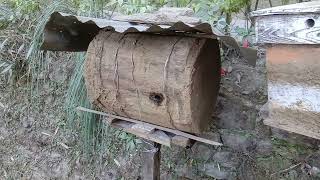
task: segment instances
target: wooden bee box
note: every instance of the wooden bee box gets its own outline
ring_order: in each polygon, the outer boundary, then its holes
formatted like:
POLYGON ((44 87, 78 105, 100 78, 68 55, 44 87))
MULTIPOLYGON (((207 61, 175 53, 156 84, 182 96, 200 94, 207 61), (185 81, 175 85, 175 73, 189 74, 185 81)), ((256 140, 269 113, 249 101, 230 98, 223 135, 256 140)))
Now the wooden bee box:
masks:
POLYGON ((255 19, 256 23, 256 37, 258 43, 265 46, 267 51, 266 55, 268 79, 268 99, 269 117, 263 121, 266 125, 318 139, 320 139, 320 44, 320 14, 320 1, 313 2, 303 3, 260 10, 252 13, 252 15, 255 19))

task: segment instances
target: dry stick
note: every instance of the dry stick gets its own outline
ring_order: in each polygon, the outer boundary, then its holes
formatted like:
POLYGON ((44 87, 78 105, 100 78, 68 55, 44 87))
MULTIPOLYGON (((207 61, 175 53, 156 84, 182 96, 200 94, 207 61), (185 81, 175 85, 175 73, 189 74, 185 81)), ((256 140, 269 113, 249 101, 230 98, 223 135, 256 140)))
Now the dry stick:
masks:
POLYGON ((292 169, 302 164, 300 163, 302 162, 299 163, 288 168, 280 171, 278 172, 276 172, 270 175, 270 176, 274 176, 274 175, 283 173, 292 169))
POLYGON ((272 5, 272 1, 270 0, 269 1, 270 7, 274 7, 272 5))
POLYGON ((259 0, 256 0, 255 7, 254 11, 255 9, 255 12, 258 8, 259 2, 259 0))
POLYGON ((134 123, 144 125, 157 129, 172 133, 178 135, 191 139, 208 144, 217 146, 221 146, 224 144, 210 140, 206 139, 190 134, 180 131, 156 125, 143 122, 133 119, 119 116, 106 113, 93 110, 82 107, 80 107, 80 106, 76 108, 76 110, 81 111, 97 114, 104 116, 106 116, 112 118, 123 120, 134 123))

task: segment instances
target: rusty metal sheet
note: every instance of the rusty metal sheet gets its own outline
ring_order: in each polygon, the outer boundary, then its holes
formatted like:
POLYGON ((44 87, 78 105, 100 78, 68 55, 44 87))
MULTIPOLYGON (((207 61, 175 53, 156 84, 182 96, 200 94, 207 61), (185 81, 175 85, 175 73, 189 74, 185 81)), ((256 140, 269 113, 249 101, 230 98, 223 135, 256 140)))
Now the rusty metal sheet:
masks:
POLYGON ((201 23, 197 25, 193 25, 180 22, 173 23, 172 25, 162 25, 147 23, 139 22, 129 22, 114 20, 84 17, 82 16, 75 16, 68 14, 58 12, 54 12, 51 16, 45 27, 44 40, 42 48, 46 50, 69 51, 86 51, 89 44, 93 38, 97 34, 99 30, 104 29, 108 29, 113 30, 117 32, 124 33, 134 32, 165 33, 174 32, 197 33, 208 35, 212 38, 216 38, 216 36, 212 30, 210 24, 205 23, 201 23))
POLYGON ((320 65, 318 57, 320 54, 320 47, 309 45, 276 45, 267 48, 267 59, 268 81, 268 93, 269 99, 268 103, 269 109, 269 117, 263 122, 267 125, 314 138, 320 139, 320 65))
POLYGON ((152 23, 148 17, 146 20, 140 20, 133 16, 122 16, 115 17, 111 20, 106 19, 92 18, 80 16, 76 16, 59 12, 54 12, 46 24, 44 32, 44 40, 41 48, 44 50, 59 51, 86 51, 89 44, 101 29, 107 29, 117 31, 115 32, 128 33, 140 32, 147 33, 170 34, 182 34, 185 36, 195 36, 205 38, 219 38, 226 44, 234 48, 238 49, 245 58, 248 59, 249 63, 254 66, 257 58, 257 50, 250 48, 240 48, 238 44, 234 38, 227 36, 225 36, 215 29, 211 27, 211 25, 207 23, 202 23, 193 17, 183 16, 176 16, 176 18, 169 17, 162 21, 152 23), (165 24, 158 24, 166 22, 165 20, 170 20, 165 24))

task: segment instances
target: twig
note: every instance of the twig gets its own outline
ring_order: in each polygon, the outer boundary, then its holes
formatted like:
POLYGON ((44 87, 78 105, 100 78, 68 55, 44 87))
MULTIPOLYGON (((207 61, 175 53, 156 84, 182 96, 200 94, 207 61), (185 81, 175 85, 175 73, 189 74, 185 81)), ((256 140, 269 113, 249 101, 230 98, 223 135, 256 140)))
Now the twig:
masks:
POLYGON ((254 11, 255 9, 255 12, 258 8, 259 2, 259 0, 256 0, 255 7, 254 11))
POLYGON ((301 165, 301 162, 297 164, 289 167, 289 168, 282 170, 278 172, 276 172, 270 175, 270 176, 274 176, 274 175, 283 173, 290 170, 295 168, 300 165, 301 165))
POLYGON ((274 7, 272 5, 272 1, 270 0, 269 1, 270 7, 274 7))
POLYGON ((59 142, 57 143, 66 149, 70 149, 70 147, 65 144, 61 142, 59 142))

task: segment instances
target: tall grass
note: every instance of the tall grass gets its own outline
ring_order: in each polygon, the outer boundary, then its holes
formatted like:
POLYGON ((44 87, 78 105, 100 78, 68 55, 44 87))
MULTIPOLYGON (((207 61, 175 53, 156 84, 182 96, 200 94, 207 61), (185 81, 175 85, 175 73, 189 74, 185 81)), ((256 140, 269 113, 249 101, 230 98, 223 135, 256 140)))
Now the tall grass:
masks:
MULTIPOLYGON (((93 108, 87 97, 87 93, 83 76, 83 69, 85 58, 85 53, 72 53, 71 57, 74 61, 76 65, 68 87, 65 105, 66 117, 67 121, 66 123, 69 130, 80 133, 79 143, 86 154, 93 154, 98 145, 96 137, 102 137, 102 136, 106 129, 101 122, 98 121, 99 117, 96 115, 88 113, 82 113, 76 112, 75 107, 82 106, 88 108, 93 108)), ((27 54, 27 61, 29 66, 28 73, 30 80, 30 86, 31 104, 41 98, 39 92, 44 80, 40 79, 39 76, 42 72, 48 72, 48 59, 54 59, 55 52, 40 51, 40 48, 43 42, 43 34, 46 22, 49 20, 51 14, 56 11, 71 12, 72 4, 62 1, 53 1, 53 3, 48 6, 39 17, 37 21, 37 26, 35 27, 32 40, 31 45, 27 54)))
POLYGON ((76 66, 74 70, 72 78, 71 78, 66 98, 65 108, 67 116, 67 126, 71 129, 75 130, 79 130, 81 135, 80 138, 82 147, 84 151, 87 155, 92 154, 97 154, 97 151, 99 151, 99 148, 104 147, 105 142, 106 138, 105 137, 108 127, 101 121, 99 116, 95 114, 84 112, 77 112, 75 109, 80 106, 92 109, 95 107, 89 101, 87 96, 87 92, 83 75, 85 62, 85 53, 74 53, 74 59, 76 66))
MULTIPOLYGON (((29 67, 28 70, 28 74, 31 80, 30 87, 31 97, 37 97, 39 94, 39 88, 41 81, 39 77, 39 76, 43 71, 47 70, 48 65, 46 63, 52 53, 44 51, 41 51, 40 48, 43 42, 43 34, 46 23, 49 19, 51 14, 56 11, 66 11, 70 12, 70 9, 67 7, 71 7, 70 4, 63 1, 53 1, 53 3, 48 5, 40 14, 37 20, 37 24, 33 31, 33 35, 30 48, 29 49, 27 55, 27 62, 29 67)), ((33 99, 35 98, 30 98, 33 99)))

